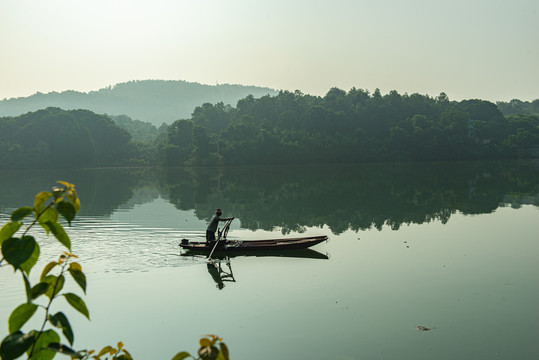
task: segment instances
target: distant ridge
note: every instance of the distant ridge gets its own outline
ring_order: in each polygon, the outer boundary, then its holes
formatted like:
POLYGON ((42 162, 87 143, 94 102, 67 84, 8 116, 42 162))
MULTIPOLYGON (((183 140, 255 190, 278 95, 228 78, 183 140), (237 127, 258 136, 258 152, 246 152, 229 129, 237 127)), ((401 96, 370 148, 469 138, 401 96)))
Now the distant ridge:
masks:
POLYGON ((86 92, 70 91, 44 93, 37 93, 32 96, 0 100, 0 117, 7 116, 17 116, 32 111, 49 107, 58 107, 66 110, 79 109, 87 109, 99 114, 120 115, 127 115, 131 118, 149 122, 159 127, 163 122, 169 124, 176 120, 183 118, 190 118, 195 107, 207 103, 213 104, 221 102, 235 106, 237 101, 249 95, 259 98, 265 95, 274 95, 278 93, 276 90, 263 87, 225 84, 213 85, 205 85, 198 83, 179 80, 142 80, 121 83, 94 91, 86 92))

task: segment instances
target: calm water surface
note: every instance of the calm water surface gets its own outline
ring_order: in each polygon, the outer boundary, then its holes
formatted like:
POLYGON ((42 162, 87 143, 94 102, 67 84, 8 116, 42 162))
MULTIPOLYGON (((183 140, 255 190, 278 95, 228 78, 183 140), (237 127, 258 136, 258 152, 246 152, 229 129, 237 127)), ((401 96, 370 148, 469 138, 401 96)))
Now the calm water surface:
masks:
MULTIPOLYGON (((11 190, 0 197, 0 218, 3 224, 14 207, 31 204, 35 193, 54 184, 59 179, 75 182, 84 208, 68 232, 88 278, 87 302, 92 321, 67 310, 75 335, 75 348, 96 348, 122 340, 136 359, 169 359, 181 349, 195 353, 199 337, 212 332, 221 336, 230 348, 232 359, 527 359, 538 357, 539 315, 539 168, 536 164, 482 163, 470 164, 377 165, 341 167, 172 170, 125 169, 46 173, 9 173, 0 185, 11 190), (236 257, 220 264, 229 276, 221 283, 215 282, 204 258, 182 255, 177 245, 182 238, 201 239, 210 216, 216 206, 223 207, 226 216, 236 216, 229 238, 259 238, 302 235, 329 235, 330 241, 313 247, 316 257, 236 257), (417 331, 416 326, 427 326, 431 331, 417 331)), ((4 266, 0 270, 0 337, 6 336, 8 312, 26 299, 19 286, 20 279, 4 266)), ((44 263, 56 258, 62 250, 52 238, 39 235, 42 261, 32 275, 37 278, 44 263)), ((67 307, 59 300, 57 306, 63 310, 67 307)))

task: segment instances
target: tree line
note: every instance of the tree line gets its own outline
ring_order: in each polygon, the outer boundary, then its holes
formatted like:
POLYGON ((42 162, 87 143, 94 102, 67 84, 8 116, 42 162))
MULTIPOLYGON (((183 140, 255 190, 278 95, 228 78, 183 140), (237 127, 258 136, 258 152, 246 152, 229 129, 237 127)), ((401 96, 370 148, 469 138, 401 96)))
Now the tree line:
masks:
POLYGON ((531 115, 535 115, 539 114, 539 99, 533 100, 532 102, 517 100, 519 99, 514 99, 508 102, 496 102, 497 106, 500 110, 506 116, 518 114, 531 115))
POLYGON ((140 142, 134 141, 128 131, 116 125, 109 116, 96 114, 88 110, 64 110, 57 108, 48 108, 14 117, 6 117, 0 118, 0 168, 56 168, 118 166, 146 164, 154 157, 153 147, 140 142))
POLYGON ((222 103, 205 103, 195 108, 190 118, 177 120, 170 125, 155 126, 124 116, 99 115, 88 110, 64 110, 57 108, 48 108, 18 116, 0 118, 0 168, 50 168, 67 167, 76 164, 81 167, 146 165, 187 166, 354 163, 388 161, 435 161, 515 158, 532 156, 539 145, 539 114, 534 112, 533 101, 524 113, 505 115, 495 103, 481 100, 450 101, 444 93, 436 97, 418 94, 402 95, 394 90, 383 96, 378 89, 373 92, 354 88, 347 92, 334 87, 323 97, 285 91, 257 98, 250 95, 238 101, 236 107, 222 103))
POLYGON ((165 165, 232 165, 350 163, 382 161, 422 161, 509 158, 530 156, 530 150, 539 145, 539 114, 515 114, 505 117, 494 103, 481 100, 450 101, 444 92, 435 98, 420 94, 402 95, 395 91, 382 95, 378 89, 372 93, 354 88, 347 92, 333 87, 323 98, 298 92, 281 91, 277 96, 265 96, 258 99, 249 96, 239 101, 236 107, 207 103, 195 109, 190 119, 178 120, 169 126, 164 154, 165 165))

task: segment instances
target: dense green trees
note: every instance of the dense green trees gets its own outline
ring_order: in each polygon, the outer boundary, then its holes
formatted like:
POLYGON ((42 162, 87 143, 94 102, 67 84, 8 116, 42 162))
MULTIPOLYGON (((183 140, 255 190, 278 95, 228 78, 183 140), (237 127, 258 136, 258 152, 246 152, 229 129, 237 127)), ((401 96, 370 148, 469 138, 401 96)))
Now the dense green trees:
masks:
POLYGON ((159 129, 155 126, 150 123, 139 120, 134 120, 126 115, 119 115, 117 116, 110 116, 113 121, 117 126, 126 130, 131 136, 133 140, 138 141, 144 143, 152 143, 159 134, 159 129))
POLYGON ((519 148, 525 147, 524 148, 536 145, 539 143, 539 116, 533 115, 513 115, 508 118, 508 123, 510 135, 508 136, 507 140, 508 146, 519 148))
POLYGON ((67 111, 57 108, 49 108, 15 117, 0 118, 0 168, 63 168, 77 166, 83 167, 98 166, 111 166, 125 164, 132 158, 137 156, 130 142, 131 138, 127 131, 118 127, 106 116, 96 114, 87 110, 75 110, 67 111))
MULTIPOLYGON (((414 161, 463 160, 525 157, 537 151, 539 144, 539 114, 514 114, 506 117, 494 103, 481 100, 450 101, 444 92, 435 98, 420 94, 402 95, 394 90, 383 96, 377 88, 372 94, 365 90, 354 88, 347 92, 334 87, 323 97, 307 95, 300 92, 282 91, 275 96, 268 95, 258 98, 250 95, 238 101, 236 107, 219 102, 215 104, 205 103, 195 108, 190 119, 177 120, 169 126, 163 124, 159 129, 152 125, 123 116, 108 117, 85 110, 66 111, 56 108, 48 108, 16 117, 0 118, 0 168, 41 167, 66 167, 76 159, 78 165, 86 167, 101 166, 150 165, 184 166, 350 163, 381 161, 414 161), (70 156, 58 157, 61 152, 70 156)), ((513 107, 518 108, 516 101, 512 101, 513 107)))
POLYGON ((508 102, 496 102, 497 106, 504 115, 507 116, 518 114, 531 115, 539 115, 539 99, 536 99, 531 102, 518 100, 519 99, 514 99, 508 102))
POLYGON ((275 96, 265 96, 257 99, 252 96, 239 100, 235 109, 221 104, 205 104, 196 108, 190 120, 179 120, 169 128, 167 148, 165 163, 172 165, 222 165, 345 163, 373 161, 416 160, 458 160, 524 156, 528 153, 521 148, 538 146, 536 116, 532 115, 515 119, 505 118, 494 103, 481 100, 468 100, 452 103, 444 92, 435 98, 418 94, 402 95, 394 90, 383 96, 378 89, 372 95, 367 91, 353 88, 348 92, 333 87, 324 97, 318 97, 284 91, 275 96), (517 126, 519 122, 526 125, 517 126))

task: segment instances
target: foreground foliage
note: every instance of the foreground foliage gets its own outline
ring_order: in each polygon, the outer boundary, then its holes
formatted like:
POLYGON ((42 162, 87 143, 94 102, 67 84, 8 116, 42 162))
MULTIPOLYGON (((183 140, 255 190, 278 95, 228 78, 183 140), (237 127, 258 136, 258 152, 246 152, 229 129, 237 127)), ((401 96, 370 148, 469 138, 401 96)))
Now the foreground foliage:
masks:
MULTIPOLYGON (((85 295, 87 284, 86 277, 76 255, 71 252, 71 240, 59 221, 61 216, 70 226, 81 206, 74 185, 63 181, 58 181, 62 186, 54 186, 51 192, 45 191, 36 194, 33 207, 22 207, 12 212, 10 219, 0 230, 0 239, 1 251, 0 266, 11 266, 14 271, 21 274, 26 296, 26 302, 16 307, 9 316, 8 323, 9 334, 0 343, 0 360, 11 360, 26 355, 27 359, 38 360, 51 360, 59 353, 75 359, 110 359, 127 360, 133 358, 120 341, 116 347, 106 345, 98 352, 91 350, 83 350, 77 351, 73 349, 75 337, 74 332, 66 315, 61 311, 52 313, 52 304, 61 297, 74 309, 90 320, 90 313, 83 299, 75 293, 63 291, 67 279, 74 281, 85 295), (47 235, 52 234, 67 250, 59 256, 58 261, 52 261, 45 265, 36 284, 31 284, 30 273, 39 260, 40 246, 30 231, 36 225, 41 226, 47 235), (36 319, 40 312, 42 316, 41 325, 37 328, 26 332, 22 330, 32 318, 36 319), (24 229, 23 222, 28 219, 29 223, 24 229), (60 331, 64 341, 61 340, 60 331)), ((211 334, 200 339, 200 348, 198 352, 198 359, 229 360, 228 349, 219 337, 211 334)), ((180 352, 174 356, 172 360, 196 359, 187 352, 180 352)))

